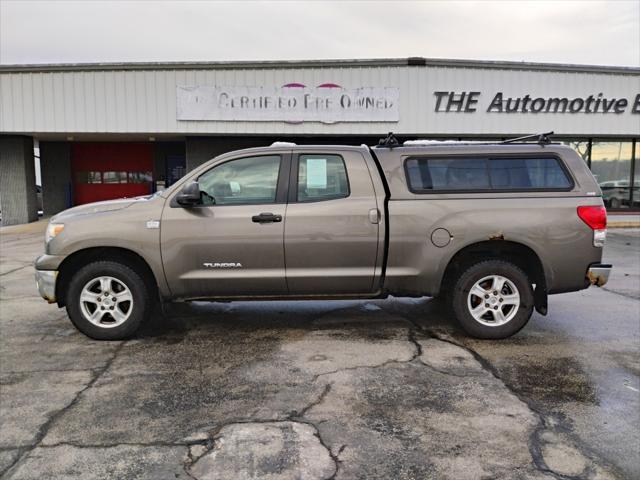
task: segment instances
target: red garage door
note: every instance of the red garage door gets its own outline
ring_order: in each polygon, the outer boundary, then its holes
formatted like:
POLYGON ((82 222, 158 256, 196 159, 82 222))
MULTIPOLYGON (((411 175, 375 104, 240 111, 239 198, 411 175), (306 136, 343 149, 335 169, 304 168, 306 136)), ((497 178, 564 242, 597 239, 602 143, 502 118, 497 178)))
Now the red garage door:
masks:
POLYGON ((74 201, 75 205, 111 199, 151 194, 153 163, 152 148, 150 144, 140 143, 77 143, 72 145, 72 166, 74 182, 74 201))

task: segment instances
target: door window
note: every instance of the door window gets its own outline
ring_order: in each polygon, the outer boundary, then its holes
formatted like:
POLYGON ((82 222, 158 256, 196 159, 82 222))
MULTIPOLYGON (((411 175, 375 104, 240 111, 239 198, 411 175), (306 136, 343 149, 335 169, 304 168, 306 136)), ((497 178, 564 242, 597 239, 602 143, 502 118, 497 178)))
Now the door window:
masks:
POLYGON ((305 154, 299 156, 298 163, 298 174, 297 201, 302 202, 326 200, 349 197, 349 183, 343 158, 339 155, 317 154, 305 154))
POLYGON ((254 204, 267 204, 276 202, 276 193, 280 164, 280 155, 266 155, 243 158, 230 161, 217 166, 208 171, 199 177, 198 181, 201 192, 201 205, 231 205, 254 204))

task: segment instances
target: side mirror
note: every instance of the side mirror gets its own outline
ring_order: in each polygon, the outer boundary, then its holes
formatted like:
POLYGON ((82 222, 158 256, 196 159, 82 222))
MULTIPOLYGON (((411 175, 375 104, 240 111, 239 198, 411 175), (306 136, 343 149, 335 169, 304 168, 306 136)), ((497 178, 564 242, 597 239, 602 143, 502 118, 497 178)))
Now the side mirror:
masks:
POLYGON ((183 187, 179 194, 177 195, 176 200, 179 205, 187 207, 196 205, 201 202, 201 197, 199 185, 197 182, 191 182, 183 187))

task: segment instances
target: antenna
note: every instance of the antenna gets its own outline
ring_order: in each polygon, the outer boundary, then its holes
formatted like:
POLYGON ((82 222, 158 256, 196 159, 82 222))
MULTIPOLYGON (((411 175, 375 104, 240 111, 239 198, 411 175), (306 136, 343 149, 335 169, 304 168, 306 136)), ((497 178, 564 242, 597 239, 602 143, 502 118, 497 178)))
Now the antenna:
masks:
POLYGON ((554 131, 549 131, 551 132, 529 135, 515 138, 506 140, 501 143, 506 144, 514 143, 523 142, 536 139, 538 144, 542 145, 546 145, 551 143, 550 136, 554 134, 554 131))

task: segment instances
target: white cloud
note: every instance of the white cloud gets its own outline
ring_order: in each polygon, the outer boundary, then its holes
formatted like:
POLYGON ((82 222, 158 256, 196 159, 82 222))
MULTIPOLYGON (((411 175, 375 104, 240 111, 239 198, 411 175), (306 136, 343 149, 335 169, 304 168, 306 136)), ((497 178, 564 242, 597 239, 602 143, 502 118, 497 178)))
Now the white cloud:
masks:
POLYGON ((0 0, 0 64, 75 62, 226 60, 299 59, 401 57, 413 56, 640 66, 640 4, 637 0, 604 2, 596 1, 378 1, 269 1, 208 2, 204 1, 24 1, 0 0))

